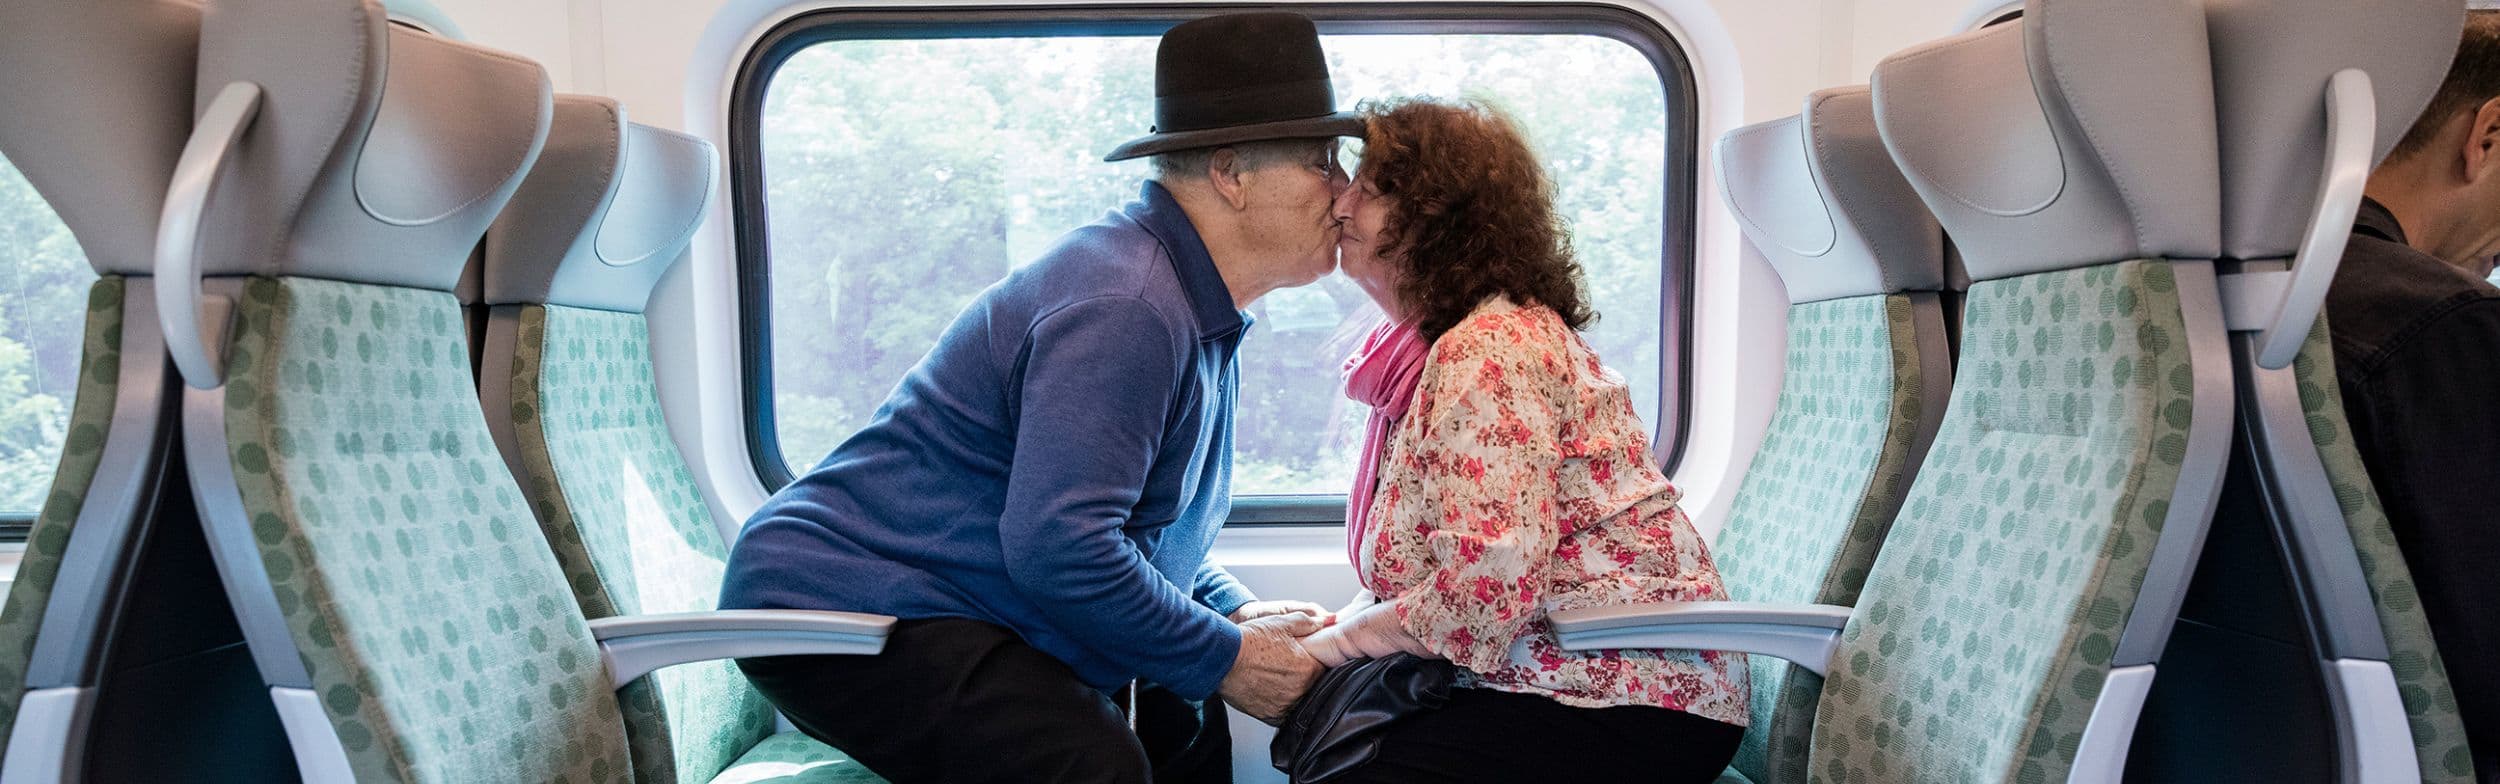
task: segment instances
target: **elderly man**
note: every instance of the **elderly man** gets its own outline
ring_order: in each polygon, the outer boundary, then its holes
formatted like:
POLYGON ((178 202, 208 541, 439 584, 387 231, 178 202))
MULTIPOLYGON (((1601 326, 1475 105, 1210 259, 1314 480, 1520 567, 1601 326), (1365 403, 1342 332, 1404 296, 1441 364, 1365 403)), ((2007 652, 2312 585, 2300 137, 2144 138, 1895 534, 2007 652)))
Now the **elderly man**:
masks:
POLYGON ((2500 408, 2492 398, 2500 379, 2500 290, 2485 280, 2493 251, 2500 250, 2500 13, 2472 12, 2450 72, 2425 111, 2369 179, 2350 243, 2326 301, 2338 379, 2358 448, 2416 583, 2461 714, 2478 782, 2500 782, 2500 579, 2493 570, 2500 556, 2500 408))
POLYGON ((1230 743, 1214 695, 1265 721, 1282 716, 1320 671, 1295 638, 1317 630, 1323 610, 1307 603, 1261 602, 1206 556, 1229 510, 1230 449, 1244 308, 1268 291, 1311 283, 1335 267, 1331 200, 1347 183, 1335 157, 1336 137, 1361 134, 1360 117, 1338 112, 1314 24, 1297 14, 1261 13, 1209 17, 1172 28, 1157 51, 1155 132, 1112 150, 1109 161, 1154 155, 1154 175, 1135 202, 1065 236, 1039 259, 984 293, 960 315, 865 428, 756 512, 733 548, 721 607, 855 610, 899 616, 884 653, 870 657, 816 656, 745 659, 739 665, 795 725, 895 782, 1228 780, 1230 743), (1135 679, 1140 723, 1134 734, 1108 693, 1135 679))

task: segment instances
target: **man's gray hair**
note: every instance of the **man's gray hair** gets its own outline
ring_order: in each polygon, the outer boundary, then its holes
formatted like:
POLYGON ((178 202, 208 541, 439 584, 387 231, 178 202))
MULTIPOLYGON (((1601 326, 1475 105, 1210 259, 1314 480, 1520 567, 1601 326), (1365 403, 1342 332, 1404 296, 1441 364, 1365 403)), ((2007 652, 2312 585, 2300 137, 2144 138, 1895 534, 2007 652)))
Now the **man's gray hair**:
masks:
POLYGON ((1155 177, 1158 181, 1169 182, 1204 179, 1216 152, 1228 148, 1234 150, 1244 171, 1257 170, 1280 164, 1298 164, 1322 154, 1332 140, 1327 138, 1296 138, 1254 141, 1216 147, 1186 149, 1154 155, 1152 160, 1155 177))

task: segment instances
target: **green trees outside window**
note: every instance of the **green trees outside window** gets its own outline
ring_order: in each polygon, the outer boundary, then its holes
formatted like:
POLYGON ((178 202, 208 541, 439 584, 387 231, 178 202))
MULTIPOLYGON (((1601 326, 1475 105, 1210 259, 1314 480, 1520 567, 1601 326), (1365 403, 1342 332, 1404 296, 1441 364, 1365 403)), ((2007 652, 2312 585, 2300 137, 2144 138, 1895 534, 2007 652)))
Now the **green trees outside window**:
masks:
POLYGON ((74 237, 15 167, 0 160, 0 521, 32 519, 46 498, 63 442, 78 371, 87 292, 96 277, 74 237))
MULTIPOLYGON (((795 53, 771 79, 759 119, 770 261, 774 429, 792 473, 802 473, 861 426, 970 298, 1046 249, 1057 236, 1129 201, 1150 169, 1144 161, 1104 164, 1099 156, 1150 123, 1154 37, 1122 36, 828 41, 795 53)), ((1550 168, 1603 317, 1587 337, 1633 388, 1641 415, 1655 426, 1660 404, 1662 278, 1665 256, 1666 101, 1658 72, 1635 48, 1591 35, 1337 35, 1325 40, 1341 102, 1405 95, 1488 98, 1519 118, 1550 168)), ((1343 494, 1364 409, 1342 397, 1338 372, 1346 344, 1377 315, 1352 283, 1333 275, 1316 285, 1273 293, 1251 307, 1256 323, 1242 345, 1234 488, 1238 495, 1343 494)))

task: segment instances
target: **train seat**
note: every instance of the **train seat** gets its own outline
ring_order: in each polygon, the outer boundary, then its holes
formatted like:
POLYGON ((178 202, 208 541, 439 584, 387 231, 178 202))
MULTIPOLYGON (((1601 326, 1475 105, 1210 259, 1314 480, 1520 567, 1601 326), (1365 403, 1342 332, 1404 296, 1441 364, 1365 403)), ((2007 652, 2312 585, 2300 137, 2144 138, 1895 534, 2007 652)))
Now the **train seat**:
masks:
POLYGON ((2322 307, 2326 281, 2332 281, 2368 171, 2400 140, 2441 82, 2459 34, 2462 10, 2454 3, 2425 0, 2357 5, 2322 1, 2209 0, 2208 15, 2221 139, 2224 291, 2238 388, 2239 435, 2225 496, 2167 659, 2181 662, 2180 678, 2158 683, 2148 710, 2146 776, 2184 781, 2238 773, 2276 780, 2465 782, 2475 775, 2453 694, 2411 576, 2363 467, 2343 407, 2322 307), (2278 678, 2204 677, 2249 672, 2281 673, 2278 678))
POLYGON ((14 783, 147 780, 163 772, 128 754, 134 742, 174 756, 195 755, 182 764, 248 765, 251 755, 285 756, 273 713, 213 706, 218 687, 255 684, 242 657, 223 654, 240 636, 219 596, 182 581, 184 561, 206 561, 174 461, 176 390, 155 316, 152 252, 161 202, 191 121, 193 68, 202 8, 187 0, 32 0, 10 5, 0 35, 0 148, 68 226, 98 277, 83 300, 56 304, 85 309, 84 331, 65 445, 0 615, 0 779, 14 783), (190 727, 204 720, 222 728, 214 743, 190 727), (134 713, 145 714, 146 729, 132 727, 134 713))
MULTIPOLYGON (((1820 90, 1807 97, 1801 114, 1730 131, 1716 146, 1727 201, 1752 245, 1763 253, 1786 283, 1790 301, 1785 369, 1773 421, 1741 484, 1712 554, 1735 601, 1852 605, 1943 417, 1952 372, 1940 295, 1946 283, 1942 231, 1890 159, 1876 131, 1871 89, 1857 86, 1820 90)), ((1822 680, 1810 671, 1765 655, 1751 660, 1752 724, 1728 775, 1760 784, 1804 781, 1810 731, 1822 680)))
POLYGON ((2208 521, 2230 437, 2230 369, 2212 263, 2219 244, 2214 108, 2202 9, 2166 0, 2031 0, 2022 20, 1913 48, 1882 60, 1873 77, 1877 125, 1895 161, 1959 249, 1970 278, 1958 364, 1944 422, 1853 607, 1722 603, 1573 610, 1555 617, 1567 648, 1666 647, 1740 650, 1782 657, 1824 675, 1806 773, 1815 781, 2116 781, 2208 521))
MULTIPOLYGON (((728 548, 662 418, 644 311, 652 290, 690 242, 716 184, 717 152, 703 140, 627 121, 617 101, 597 96, 558 95, 545 151, 486 236, 483 280, 488 324, 480 392, 500 452, 521 486, 586 618, 713 609, 728 548)), ((708 661, 660 670, 618 691, 638 781, 700 784, 716 781, 882 782, 846 755, 794 731, 776 736, 773 708, 729 661, 708 661)))
POLYGON ((585 620, 519 486, 503 468, 475 395, 455 285, 465 261, 540 152, 552 107, 546 72, 533 62, 388 23, 380 5, 356 0, 260 0, 211 5, 203 15, 198 86, 203 106, 169 192, 156 269, 168 350, 185 383, 182 422, 188 472, 216 565, 292 747, 299 776, 313 782, 614 781, 633 770, 615 688, 662 666, 739 656, 877 651, 892 619, 836 613, 684 613, 585 620))

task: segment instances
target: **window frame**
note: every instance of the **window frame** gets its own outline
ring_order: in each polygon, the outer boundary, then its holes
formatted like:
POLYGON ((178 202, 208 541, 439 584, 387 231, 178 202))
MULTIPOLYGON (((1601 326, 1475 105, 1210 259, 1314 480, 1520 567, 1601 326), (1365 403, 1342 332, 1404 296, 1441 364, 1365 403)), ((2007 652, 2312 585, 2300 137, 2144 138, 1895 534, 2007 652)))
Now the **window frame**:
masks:
MULTIPOLYGON (((1005 6, 831 8, 800 13, 768 29, 744 54, 733 82, 728 107, 729 181, 737 284, 744 436, 751 465, 768 493, 796 480, 779 442, 771 360, 772 279, 761 131, 762 112, 774 78, 789 58, 814 45, 846 40, 929 40, 959 38, 1137 36, 1158 35, 1179 22, 1215 13, 1274 9, 1250 4, 1159 3, 1128 5, 1005 6)), ((1653 450, 1671 477, 1683 458, 1691 409, 1690 380, 1693 276, 1696 268, 1700 105, 1697 76, 1684 49, 1659 21, 1627 7, 1593 3, 1458 3, 1353 2, 1291 6, 1314 20, 1323 34, 1571 34, 1597 36, 1624 43, 1644 56, 1660 80, 1666 116, 1659 347, 1670 353, 1659 361, 1660 416, 1653 426, 1653 450)), ((1343 524, 1344 495, 1235 495, 1228 524, 1334 526, 1343 524)))

